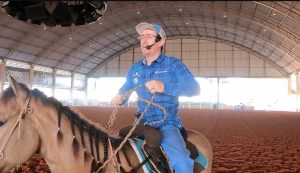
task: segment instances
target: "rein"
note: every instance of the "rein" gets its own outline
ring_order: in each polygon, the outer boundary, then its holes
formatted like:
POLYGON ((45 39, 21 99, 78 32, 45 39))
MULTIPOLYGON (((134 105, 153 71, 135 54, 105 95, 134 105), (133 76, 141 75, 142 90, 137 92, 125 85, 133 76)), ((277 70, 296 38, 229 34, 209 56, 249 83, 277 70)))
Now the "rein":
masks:
MULTIPOLYGON (((117 162, 115 158, 117 153, 120 151, 123 146, 128 140, 137 126, 140 122, 143 116, 151 105, 153 105, 159 107, 163 112, 163 119, 158 121, 154 121, 147 124, 150 125, 154 125, 152 124, 162 123, 166 118, 166 113, 167 115, 166 109, 162 106, 158 104, 153 102, 153 100, 155 96, 155 89, 150 100, 138 98, 140 99, 137 99, 144 102, 148 104, 147 105, 144 110, 139 117, 134 123, 133 127, 130 130, 126 136, 117 148, 116 150, 112 151, 112 153, 110 157, 103 163, 101 167, 99 167, 97 171, 94 173, 97 173, 101 171, 112 159, 114 159, 118 169, 117 168, 118 172, 120 172, 119 169, 120 164, 118 163, 117 162)), ((112 115, 111 113, 110 119, 107 125, 107 130, 110 130, 116 118, 117 111, 117 107, 114 107, 113 110, 112 115)), ((130 94, 134 91, 139 87, 140 87, 145 84, 141 84, 126 92, 124 95, 125 98, 128 98, 130 94)), ((108 140, 110 140, 109 137, 108 140)), ((132 168, 131 168, 132 170, 134 169, 132 168)))
POLYGON ((26 99, 25 104, 24 104, 17 120, 15 124, 9 133, 8 137, 6 138, 5 142, 0 151, 0 159, 3 159, 5 156, 5 151, 11 139, 13 134, 17 128, 18 126, 18 141, 20 140, 20 136, 21 126, 22 119, 24 119, 26 115, 33 112, 32 108, 28 106, 30 105, 29 104, 31 99, 32 94, 30 93, 29 97, 26 99))

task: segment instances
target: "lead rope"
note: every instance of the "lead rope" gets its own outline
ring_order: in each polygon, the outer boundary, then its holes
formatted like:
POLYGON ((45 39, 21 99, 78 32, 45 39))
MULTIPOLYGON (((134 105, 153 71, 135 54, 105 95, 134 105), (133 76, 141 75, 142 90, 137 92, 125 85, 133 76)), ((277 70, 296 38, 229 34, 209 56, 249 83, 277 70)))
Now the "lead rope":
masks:
MULTIPOLYGON (((115 153, 117 153, 113 150, 113 146, 112 146, 110 138, 108 136, 108 143, 111 153, 111 155, 114 160, 114 167, 116 168, 117 172, 121 172, 120 171, 121 164, 119 163, 115 153)), ((107 132, 108 134, 110 130, 114 123, 116 119, 116 116, 118 112, 118 107, 115 107, 114 105, 112 112, 111 116, 110 114, 110 118, 109 120, 106 127, 107 132)), ((140 85, 138 86, 137 86, 132 89, 127 91, 124 95, 125 98, 128 98, 131 93, 135 90, 137 89, 135 88, 142 86, 140 85)), ((101 169, 97 171, 97 172, 101 170, 101 169)), ((108 160, 107 164, 109 162, 108 160)))
MULTIPOLYGON (((101 167, 100 166, 96 172, 97 173, 105 167, 112 159, 116 157, 116 155, 123 146, 127 141, 134 131, 141 120, 143 116, 150 106, 151 105, 153 105, 159 107, 163 112, 163 119, 158 121, 154 121, 147 124, 151 125, 165 121, 166 117, 166 109, 162 106, 158 104, 153 102, 153 100, 155 96, 155 91, 154 94, 152 96, 150 101, 145 99, 139 99, 139 100, 144 102, 148 104, 147 105, 143 112, 142 112, 140 116, 135 122, 135 123, 126 136, 115 151, 113 152, 112 150, 112 155, 103 163, 101 167)), ((107 129, 110 129, 113 124, 115 120, 115 116, 117 113, 117 107, 113 112, 107 126, 107 129)), ((127 93, 130 93, 138 87, 142 86, 140 85, 130 90, 125 93, 125 97, 128 97, 129 94, 127 93)), ((118 167, 118 170, 116 171, 120 172, 120 164, 116 162, 118 167)))

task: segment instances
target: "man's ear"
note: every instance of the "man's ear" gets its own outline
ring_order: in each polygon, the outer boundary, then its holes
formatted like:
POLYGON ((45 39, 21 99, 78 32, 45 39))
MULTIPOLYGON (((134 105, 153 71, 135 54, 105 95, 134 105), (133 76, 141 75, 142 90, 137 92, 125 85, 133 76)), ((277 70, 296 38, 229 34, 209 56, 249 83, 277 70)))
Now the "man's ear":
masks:
POLYGON ((162 39, 158 42, 160 47, 164 46, 164 45, 166 41, 165 39, 162 39))

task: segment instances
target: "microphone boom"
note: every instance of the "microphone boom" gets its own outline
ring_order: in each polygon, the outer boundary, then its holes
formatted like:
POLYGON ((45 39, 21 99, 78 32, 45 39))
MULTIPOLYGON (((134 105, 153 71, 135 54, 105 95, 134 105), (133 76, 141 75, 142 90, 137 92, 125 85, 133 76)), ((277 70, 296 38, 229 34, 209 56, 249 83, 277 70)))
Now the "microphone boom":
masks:
POLYGON ((150 50, 151 48, 156 42, 150 45, 145 46, 146 49, 150 50))

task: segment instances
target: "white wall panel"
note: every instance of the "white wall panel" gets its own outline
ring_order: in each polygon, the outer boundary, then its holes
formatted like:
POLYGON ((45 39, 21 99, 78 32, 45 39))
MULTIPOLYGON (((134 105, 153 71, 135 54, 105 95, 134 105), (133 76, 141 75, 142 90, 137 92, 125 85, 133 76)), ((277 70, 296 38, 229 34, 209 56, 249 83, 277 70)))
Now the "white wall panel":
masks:
POLYGON ((101 74, 98 76, 106 76, 105 70, 105 66, 100 67, 102 68, 97 69, 97 74, 101 74))
POLYGON ((234 68, 234 76, 237 77, 248 77, 249 75, 249 68, 234 68))
POLYGON ((199 70, 199 74, 200 76, 215 77, 216 75, 216 71, 215 70, 217 69, 211 68, 200 68, 199 70))
POLYGON ((198 43, 194 44, 190 44, 190 51, 194 52, 198 52, 199 48, 198 43))
POLYGON ((265 75, 265 68, 253 67, 251 67, 250 70, 250 77, 264 77, 265 75))
POLYGON ((197 59, 198 61, 199 57, 199 52, 191 52, 191 59, 197 59))
POLYGON ((191 67, 190 69, 191 73, 195 76, 199 76, 198 69, 199 68, 193 68, 191 67))
POLYGON ((258 67, 256 68, 261 67, 262 69, 265 65, 264 61, 262 61, 262 60, 258 58, 253 55, 250 55, 250 67, 258 67))
MULTIPOLYGON (((183 60, 183 61, 190 69, 196 76, 207 77, 269 77, 282 77, 281 73, 270 65, 267 65, 268 62, 251 54, 250 53, 235 47, 221 43, 206 40, 188 39, 176 39, 172 40, 167 40, 166 44, 166 49, 165 53, 170 56, 173 56, 183 60)), ((131 50, 121 56, 120 60, 120 64, 119 71, 122 76, 126 73, 132 62, 141 59, 143 56, 139 47, 138 47, 133 50, 131 50)), ((116 64, 118 62, 113 62, 116 64)))
POLYGON ((224 77, 229 76, 233 76, 233 69, 231 68, 218 68, 217 71, 217 76, 224 77))

